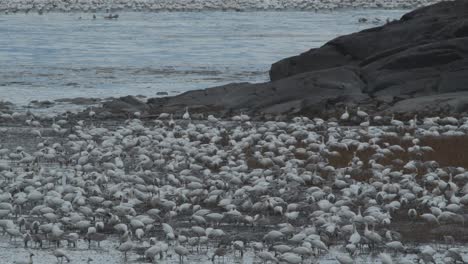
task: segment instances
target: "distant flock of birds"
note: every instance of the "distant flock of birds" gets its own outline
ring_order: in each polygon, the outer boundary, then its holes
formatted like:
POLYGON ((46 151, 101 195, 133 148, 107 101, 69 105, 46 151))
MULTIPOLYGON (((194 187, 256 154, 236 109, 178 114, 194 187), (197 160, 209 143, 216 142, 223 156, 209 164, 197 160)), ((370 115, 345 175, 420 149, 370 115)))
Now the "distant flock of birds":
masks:
POLYGON ((96 12, 110 8, 114 10, 143 11, 157 12, 158 11, 199 11, 214 10, 225 11, 230 10, 235 11, 264 10, 301 10, 316 11, 323 10, 365 8, 396 9, 394 8, 414 8, 418 6, 425 6, 439 2, 436 0, 408 0, 404 1, 386 0, 322 0, 318 1, 302 0, 273 0, 263 1, 241 0, 228 0, 224 1, 208 0, 195 0, 189 1, 177 0, 171 1, 149 0, 78 0, 74 1, 64 0, 2 0, 0 3, 0 11, 7 11, 12 13, 21 12, 32 12, 36 11, 45 13, 50 12, 96 12))
MULTIPOLYGON (((84 240, 89 248, 99 248, 102 241, 115 242, 124 260, 139 258, 152 262, 177 255, 180 263, 190 261, 190 257, 211 248, 209 260, 220 263, 226 257, 242 258, 247 251, 260 263, 317 263, 324 254, 333 254, 337 264, 359 263, 359 254, 378 254, 381 263, 436 263, 437 250, 426 244, 417 248, 404 243, 412 240, 397 231, 392 223, 407 222, 432 228, 464 224, 465 207, 468 203, 468 171, 459 167, 442 167, 434 160, 425 160, 425 155, 435 150, 420 143, 422 137, 463 136, 468 132, 468 118, 438 117, 400 121, 393 117, 371 116, 360 109, 352 113, 347 108, 334 122, 318 118, 296 117, 290 122, 252 122, 248 115, 242 114, 223 121, 211 115, 205 120, 193 121, 187 108, 181 119, 174 119, 174 114, 162 113, 154 120, 145 120, 139 112, 121 124, 99 126, 95 111, 90 110, 87 118, 78 121, 63 115, 46 117, 30 113, 0 113, 0 133, 7 133, 9 129, 23 129, 34 138, 36 146, 22 146, 21 140, 0 144, 0 227, 13 244, 19 239, 25 248, 41 248, 47 245, 59 262, 72 261, 67 250, 71 250, 84 240), (353 117, 361 121, 358 126, 343 125, 353 117), (335 159, 345 159, 342 165, 333 165, 335 159), (19 122, 26 128, 7 127, 19 122), (414 259, 401 257, 410 254, 414 259), (383 125, 371 126, 375 122, 383 125)), ((444 263, 466 263, 454 237, 446 234, 445 240, 450 246, 442 256, 444 263)), ((34 253, 24 260, 18 259, 16 263, 34 263, 34 253)))

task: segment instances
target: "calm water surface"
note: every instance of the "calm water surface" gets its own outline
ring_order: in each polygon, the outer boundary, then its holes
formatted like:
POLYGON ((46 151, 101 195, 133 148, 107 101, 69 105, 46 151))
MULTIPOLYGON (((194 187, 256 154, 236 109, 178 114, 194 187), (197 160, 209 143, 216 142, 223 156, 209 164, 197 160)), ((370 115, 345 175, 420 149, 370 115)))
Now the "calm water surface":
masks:
POLYGON ((155 96, 158 91, 165 91, 171 93, 220 85, 232 82, 261 82, 267 80, 269 66, 277 60, 300 53, 323 44, 334 37, 373 26, 372 24, 360 24, 356 21, 361 17, 386 19, 400 17, 406 10, 344 10, 329 12, 206 12, 120 13, 120 19, 111 21, 102 19, 102 13, 94 21, 89 14, 68 13, 53 13, 44 15, 30 14, 0 15, 0 100, 7 100, 20 105, 25 105, 32 100, 50 100, 73 97, 96 97, 103 98, 112 96, 135 95, 155 96))

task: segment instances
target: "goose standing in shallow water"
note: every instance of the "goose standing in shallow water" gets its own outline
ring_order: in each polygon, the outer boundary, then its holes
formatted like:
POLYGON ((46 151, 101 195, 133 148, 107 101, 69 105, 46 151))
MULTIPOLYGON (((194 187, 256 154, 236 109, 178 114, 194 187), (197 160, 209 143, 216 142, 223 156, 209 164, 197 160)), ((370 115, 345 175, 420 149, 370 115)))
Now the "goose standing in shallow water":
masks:
POLYGON ((225 255, 228 253, 228 249, 227 248, 222 246, 223 247, 218 247, 214 252, 212 258, 211 256, 211 260, 214 264, 216 257, 220 258, 221 256, 224 260, 225 255))
MULTIPOLYGON (((242 114, 232 119, 240 122, 226 122, 211 116, 199 122, 194 121, 185 126, 176 123, 169 113, 149 127, 136 115, 117 128, 106 128, 83 122, 67 124, 74 127, 73 134, 65 134, 58 141, 53 137, 32 139, 41 142, 15 150, 15 146, 1 146, 0 155, 7 163, 0 161, 0 176, 4 188, 0 192, 0 218, 22 214, 14 220, 0 219, 0 227, 15 240, 20 236, 27 247, 31 240, 36 248, 45 240, 54 242, 66 240, 71 247, 82 236, 90 243, 114 238, 106 232, 117 234, 116 249, 123 253, 125 259, 138 253, 153 261, 175 252, 182 263, 192 251, 200 251, 215 249, 214 260, 235 257, 251 250, 262 262, 307 263, 314 253, 319 261, 325 253, 341 263, 358 262, 362 257, 356 254, 368 245, 375 252, 382 247, 389 252, 402 252, 411 246, 401 244, 404 225, 398 221, 411 221, 413 227, 428 222, 435 225, 426 225, 430 229, 449 224, 462 226, 461 216, 468 199, 468 173, 463 169, 425 160, 427 153, 434 154, 423 135, 428 131, 423 126, 395 132, 395 127, 340 127, 336 121, 298 117, 291 122, 249 122, 250 117, 242 114), (245 228, 252 228, 247 239, 236 237, 245 228), (343 241, 343 247, 349 254, 336 253, 343 241), (60 157, 65 161, 57 167, 60 157)), ((432 130, 442 134, 447 131, 468 131, 451 123, 435 119, 431 121, 432 130)), ((50 120, 37 117, 46 130, 50 120)), ((425 249, 420 257, 436 256, 425 249)), ((52 129, 67 125, 52 121, 52 129)), ((58 258, 59 249, 53 253, 58 258)))
POLYGON ((118 250, 124 253, 124 258, 126 262, 127 260, 127 252, 131 251, 134 247, 134 246, 133 242, 129 239, 127 241, 121 244, 118 248, 118 250))
POLYGON ((179 262, 182 263, 184 262, 184 257, 186 257, 189 253, 188 249, 187 249, 184 247, 180 245, 178 245, 174 248, 174 252, 179 256, 179 262))
POLYGON ((360 243, 361 239, 361 237, 356 228, 356 226, 354 222, 353 224, 353 232, 348 241, 349 241, 349 243, 356 245, 360 243))
POLYGON ((391 256, 385 253, 382 253, 378 256, 380 256, 382 264, 393 264, 393 260, 392 260, 391 256))
POLYGON ((70 262, 70 258, 67 255, 64 250, 60 249, 56 249, 55 251, 54 249, 53 255, 58 259, 56 260, 60 263, 63 263, 63 262, 64 257, 67 261, 68 262, 70 262), (60 259, 60 262, 59 261, 60 259))
POLYGON ((336 256, 336 260, 341 264, 353 264, 355 263, 353 258, 347 254, 341 254, 336 256))
POLYGON ((16 260, 15 259, 14 264, 33 264, 34 262, 33 263, 33 258, 34 254, 32 253, 30 253, 29 256, 29 258, 25 260, 16 260))

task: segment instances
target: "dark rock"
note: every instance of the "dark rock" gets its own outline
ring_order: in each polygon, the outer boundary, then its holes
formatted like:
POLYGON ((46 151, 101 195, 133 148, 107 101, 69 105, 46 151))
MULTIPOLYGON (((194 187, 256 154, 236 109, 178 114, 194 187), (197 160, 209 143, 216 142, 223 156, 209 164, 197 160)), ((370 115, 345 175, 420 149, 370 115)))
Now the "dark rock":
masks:
POLYGON ((313 49, 300 55, 285 59, 273 64, 270 70, 270 79, 273 81, 292 76, 301 73, 317 70, 321 70, 351 64, 353 63, 353 57, 344 55, 337 47, 331 45, 326 45, 319 49, 313 49))
MULTIPOLYGON (((468 2, 463 0, 451 2, 445 2, 423 8, 418 9, 403 16, 401 20, 392 22, 384 26, 369 29, 361 32, 339 37, 329 42, 319 49, 313 49, 298 56, 292 57, 273 64, 270 73, 271 80, 276 80, 300 73, 337 66, 390 56, 413 47, 426 44, 449 39, 464 37, 468 34, 468 2)), ((448 54, 439 54, 440 60, 449 60, 456 55, 447 50, 448 54)), ((418 62, 425 65, 424 57, 420 57, 418 62)), ((403 57, 401 63, 407 63, 403 57)), ((398 68, 398 63, 393 65, 398 68)))
MULTIPOLYGON (((361 71, 361 77, 366 83, 363 92, 372 96, 385 97, 386 101, 391 97, 407 95, 414 97, 445 93, 459 92, 468 90, 468 28, 468 1, 445 2, 413 11, 403 16, 401 20, 383 26, 336 38, 318 49, 313 49, 303 54, 274 63, 270 71, 271 80, 278 80, 306 72, 329 68, 338 65, 357 65, 361 71)), ((425 100, 438 97, 425 97, 425 100)))
POLYGON ((5 111, 5 110, 9 110, 10 108, 14 106, 11 102, 5 101, 0 100, 0 110, 5 111))
POLYGON ((42 101, 34 100, 30 102, 30 105, 37 108, 48 108, 54 105, 54 102, 48 101, 49 100, 42 101))
POLYGON ((167 96, 168 94, 168 92, 157 92, 156 95, 161 96, 167 96))
POLYGON ((66 98, 56 99, 55 102, 62 102, 74 104, 79 105, 90 105, 100 103, 101 99, 95 98, 88 98, 82 97, 78 97, 76 98, 66 98))
POLYGON ((410 112, 425 112, 426 114, 435 113, 465 112, 468 111, 468 92, 457 92, 455 93, 449 93, 432 95, 426 96, 422 96, 415 98, 408 99, 400 101, 391 107, 386 110, 389 112, 401 113, 410 112))
MULTIPOLYGON (((384 25, 334 39, 323 46, 273 64, 270 71, 271 82, 258 84, 239 83, 208 89, 187 92, 173 97, 148 99, 148 112, 156 114, 162 112, 182 112, 187 105, 192 112, 213 112, 227 115, 242 112, 264 117, 305 114, 316 115, 333 115, 337 110, 341 112, 345 105, 358 105, 369 111, 421 112, 429 111, 452 112, 468 111, 468 62, 468 1, 464 0, 443 2, 416 10, 404 15, 400 20, 390 22, 384 25)), ((115 110, 125 109, 128 103, 133 108, 144 108, 143 103, 134 104, 119 100, 111 107, 115 110)))
POLYGON ((457 38, 413 47, 387 57, 382 58, 366 65, 362 66, 363 75, 367 82, 366 93, 370 93, 398 95, 404 94, 417 95, 425 95, 437 93, 460 91, 468 89, 468 87, 461 87, 459 82, 465 80, 468 75, 468 38, 457 38), (446 81, 448 77, 454 78, 455 82, 446 81))
POLYGON ((129 105, 136 107, 145 107, 145 104, 141 100, 134 96, 124 96, 126 97, 121 97, 117 99, 115 99, 123 102, 129 105))
POLYGON ((217 112, 221 110, 227 112, 254 112, 258 114, 278 114, 282 113, 295 114, 302 112, 319 112, 325 108, 332 106, 338 101, 359 101, 368 97, 360 91, 364 88, 364 84, 360 77, 358 69, 353 67, 341 67, 302 74, 274 82, 254 85, 244 83, 234 84, 202 90, 192 91, 174 97, 158 98, 149 99, 148 104, 153 112, 171 112, 180 111, 189 104, 191 110, 207 112, 217 112))
POLYGON ((146 111, 148 107, 144 102, 140 100, 133 96, 127 96, 123 97, 117 98, 103 103, 103 109, 108 112, 116 114, 124 114, 131 113, 139 111, 146 111))

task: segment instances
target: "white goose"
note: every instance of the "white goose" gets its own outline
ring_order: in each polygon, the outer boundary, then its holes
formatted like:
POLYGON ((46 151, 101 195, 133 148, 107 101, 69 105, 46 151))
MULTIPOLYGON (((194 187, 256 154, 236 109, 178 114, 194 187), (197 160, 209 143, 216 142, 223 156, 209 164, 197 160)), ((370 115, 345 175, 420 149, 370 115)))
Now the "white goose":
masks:
POLYGON ((345 108, 345 112, 341 115, 340 119, 344 121, 348 120, 350 116, 348 110, 347 105, 345 108))
POLYGON ((15 264, 33 264, 33 258, 34 254, 32 253, 31 252, 28 259, 19 260, 15 260, 14 263, 15 264))
POLYGON ((368 116, 368 114, 364 111, 361 110, 359 106, 357 109, 357 115, 361 118, 367 118, 368 116))
POLYGON ((186 107, 185 110, 185 112, 182 117, 184 120, 190 120, 190 115, 188 109, 188 107, 186 107))

